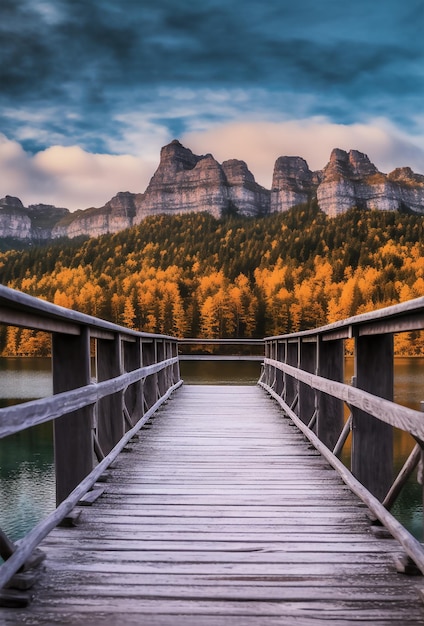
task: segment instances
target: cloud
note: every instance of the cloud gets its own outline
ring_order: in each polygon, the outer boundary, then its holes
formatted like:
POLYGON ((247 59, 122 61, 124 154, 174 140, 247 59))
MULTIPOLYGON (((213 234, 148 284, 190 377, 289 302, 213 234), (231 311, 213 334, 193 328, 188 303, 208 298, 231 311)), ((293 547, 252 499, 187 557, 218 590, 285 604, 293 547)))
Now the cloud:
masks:
POLYGON ((271 187, 273 167, 276 159, 280 156, 302 156, 313 170, 322 169, 328 161, 332 149, 337 147, 346 150, 355 149, 367 154, 379 169, 384 172, 391 172, 395 167, 409 166, 417 172, 422 173, 424 158, 423 137, 409 136, 402 132, 384 119, 378 119, 367 123, 346 125, 332 123, 325 118, 312 118, 308 119, 282 122, 239 122, 220 125, 203 132, 186 133, 180 140, 198 154, 211 152, 219 162, 232 158, 245 160, 258 182, 268 188, 271 187))
POLYGON ((87 208, 91 206, 101 206, 120 191, 143 192, 147 186, 154 169, 151 162, 129 155, 92 154, 76 146, 67 147, 54 146, 34 155, 27 154, 18 143, 7 139, 4 135, 0 135, 0 197, 7 195, 19 197, 25 205, 43 203, 67 208, 71 210, 87 208))

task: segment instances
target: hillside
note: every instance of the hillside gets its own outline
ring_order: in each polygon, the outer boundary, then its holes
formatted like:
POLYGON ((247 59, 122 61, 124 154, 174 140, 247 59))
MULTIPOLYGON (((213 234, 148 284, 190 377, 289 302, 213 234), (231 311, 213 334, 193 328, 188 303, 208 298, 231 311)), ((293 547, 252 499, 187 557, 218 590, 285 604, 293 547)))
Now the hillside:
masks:
MULTIPOLYGON (((218 219, 207 213, 149 217, 139 225, 118 233, 81 241, 65 239, 46 247, 0 253, 0 279, 2 283, 56 303, 142 330, 189 336, 257 337, 301 330, 335 321, 359 313, 424 295, 424 242, 422 217, 393 212, 350 210, 332 220, 313 203, 299 208, 259 218, 236 216, 218 219)), ((39 348, 36 343, 20 346, 21 335, 17 330, 13 339, 2 337, 7 352, 28 353, 39 348)), ((397 351, 410 352, 406 336, 397 339, 397 351)), ((421 344, 415 340, 416 350, 421 350, 421 344)))

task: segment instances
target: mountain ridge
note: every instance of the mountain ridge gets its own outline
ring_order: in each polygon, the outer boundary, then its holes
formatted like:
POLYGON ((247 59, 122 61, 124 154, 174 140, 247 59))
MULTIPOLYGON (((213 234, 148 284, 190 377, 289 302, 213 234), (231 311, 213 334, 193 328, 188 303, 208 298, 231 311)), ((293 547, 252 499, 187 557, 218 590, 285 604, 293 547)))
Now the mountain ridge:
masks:
POLYGON ((295 206, 316 199, 321 210, 330 217, 334 217, 354 207, 387 211, 405 210, 424 215, 424 175, 415 173, 409 166, 397 168, 388 174, 381 173, 366 155, 356 150, 333 149, 328 164, 321 170, 311 171, 306 160, 298 156, 281 156, 275 161, 271 190, 259 185, 243 160, 232 159, 219 163, 211 154, 196 155, 176 139, 161 149, 159 165, 144 193, 119 192, 102 207, 92 207, 72 213, 67 209, 41 204, 25 207, 19 198, 7 195, 0 200, 0 237, 37 242, 63 237, 72 238, 83 235, 93 237, 108 233, 118 232, 141 222, 145 217, 162 213, 173 214, 207 211, 217 218, 228 212, 237 212, 243 215, 254 216, 286 211, 295 206))

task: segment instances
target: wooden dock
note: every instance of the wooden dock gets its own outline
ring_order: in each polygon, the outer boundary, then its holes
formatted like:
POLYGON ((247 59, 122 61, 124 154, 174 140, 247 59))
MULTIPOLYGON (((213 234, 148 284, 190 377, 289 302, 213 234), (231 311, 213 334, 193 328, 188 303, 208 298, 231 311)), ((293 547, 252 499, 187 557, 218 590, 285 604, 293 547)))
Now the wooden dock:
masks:
POLYGON ((259 387, 182 386, 128 445, 105 475, 104 492, 91 506, 81 506, 80 524, 73 528, 55 528, 40 546, 47 554, 45 569, 33 591, 32 605, 24 609, 0 609, 0 623, 8 626, 61 624, 175 626, 289 626, 369 624, 404 626, 424 623, 424 608, 420 596, 422 578, 397 574, 393 557, 402 551, 397 541, 380 537, 373 532, 363 504, 350 492, 335 472, 282 413, 277 404, 259 387))

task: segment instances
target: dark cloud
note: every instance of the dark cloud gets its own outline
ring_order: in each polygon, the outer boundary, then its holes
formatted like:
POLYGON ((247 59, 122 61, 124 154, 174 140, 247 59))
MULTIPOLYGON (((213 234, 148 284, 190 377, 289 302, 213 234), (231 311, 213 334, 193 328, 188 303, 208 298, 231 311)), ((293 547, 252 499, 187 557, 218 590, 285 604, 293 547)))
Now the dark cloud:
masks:
MULTIPOLYGON (((422 50, 423 2, 418 0, 401 3, 397 0, 388 0, 384 4, 358 0, 354 3, 342 3, 338 0, 309 0, 262 2, 255 0, 206 0, 197 3, 190 0, 120 0, 2 0, 0 8, 0 105, 3 110, 42 110, 49 106, 62 113, 49 122, 52 132, 85 139, 85 146, 101 147, 100 131, 120 112, 154 106, 160 88, 225 89, 263 90, 271 95, 268 104, 262 99, 263 110, 273 111, 276 93, 298 94, 298 99, 310 97, 310 114, 326 114, 346 122, 370 113, 406 120, 415 114, 422 92, 422 50)), ((0 118, 4 130, 16 130, 22 122, 10 116, 0 118)), ((30 138, 26 141, 34 147, 38 141, 30 138)))

